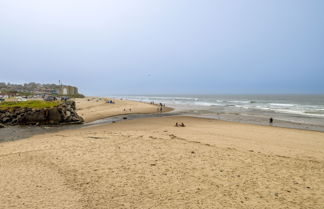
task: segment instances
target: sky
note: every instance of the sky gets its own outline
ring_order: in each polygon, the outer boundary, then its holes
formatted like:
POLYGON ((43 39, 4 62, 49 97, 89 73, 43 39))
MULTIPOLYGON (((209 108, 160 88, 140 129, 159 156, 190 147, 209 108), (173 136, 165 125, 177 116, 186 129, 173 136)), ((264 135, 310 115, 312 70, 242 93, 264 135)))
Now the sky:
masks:
POLYGON ((137 0, 0 0, 0 82, 22 83, 26 82, 57 83, 61 80, 65 84, 78 86, 81 93, 100 96, 143 94, 324 94, 324 0, 137 0))

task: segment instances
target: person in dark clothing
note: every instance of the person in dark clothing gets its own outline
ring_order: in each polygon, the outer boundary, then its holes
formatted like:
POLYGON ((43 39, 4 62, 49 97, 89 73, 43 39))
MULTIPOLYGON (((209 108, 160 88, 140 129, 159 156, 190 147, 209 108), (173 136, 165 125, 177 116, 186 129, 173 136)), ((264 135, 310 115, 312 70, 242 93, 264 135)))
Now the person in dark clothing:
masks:
POLYGON ((273 118, 270 118, 269 121, 270 124, 273 124, 273 118))

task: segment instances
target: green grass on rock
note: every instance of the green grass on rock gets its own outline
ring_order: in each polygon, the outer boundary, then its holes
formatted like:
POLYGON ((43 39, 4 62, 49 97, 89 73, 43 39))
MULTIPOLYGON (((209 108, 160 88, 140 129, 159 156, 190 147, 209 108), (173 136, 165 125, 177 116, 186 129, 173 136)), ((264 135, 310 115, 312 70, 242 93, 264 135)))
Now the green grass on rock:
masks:
POLYGON ((47 108, 51 108, 59 105, 61 103, 58 101, 49 101, 35 100, 32 100, 28 101, 18 101, 10 102, 12 101, 2 102, 0 104, 0 109, 9 109, 17 107, 25 108, 40 109, 47 108))

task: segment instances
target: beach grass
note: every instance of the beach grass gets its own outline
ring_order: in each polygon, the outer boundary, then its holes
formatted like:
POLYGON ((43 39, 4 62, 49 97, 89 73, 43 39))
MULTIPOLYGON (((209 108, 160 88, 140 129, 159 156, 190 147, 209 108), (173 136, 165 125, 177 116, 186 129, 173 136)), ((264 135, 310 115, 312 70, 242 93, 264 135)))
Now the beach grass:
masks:
POLYGON ((46 108, 51 108, 59 105, 60 103, 60 101, 47 101, 35 100, 32 100, 28 101, 13 101, 1 102, 0 105, 0 109, 9 109, 18 107, 23 108, 41 109, 46 108))

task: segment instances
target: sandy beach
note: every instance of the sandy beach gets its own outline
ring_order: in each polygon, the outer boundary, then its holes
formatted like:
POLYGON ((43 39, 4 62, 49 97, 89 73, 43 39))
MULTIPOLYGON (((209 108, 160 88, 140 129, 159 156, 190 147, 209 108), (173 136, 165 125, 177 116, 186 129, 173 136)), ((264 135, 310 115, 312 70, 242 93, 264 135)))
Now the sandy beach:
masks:
POLYGON ((163 0, 87 1, 24 1, 0 0, 0 134, 0 209, 324 209, 324 23, 324 1, 225 1, 167 1, 163 0))
MULTIPOLYGON (((90 122, 112 116, 128 114, 137 114, 156 113, 161 111, 159 105, 155 105, 139 102, 127 100, 113 99, 108 98, 92 97, 87 97, 80 99, 75 99, 76 103, 77 109, 78 114, 84 118, 85 122, 90 122), (113 100, 114 104, 110 104, 105 101, 113 100)), ((166 112, 171 110, 173 108, 163 107, 162 112, 166 112)))
MULTIPOLYGON (((149 118, 125 121, 115 123, 39 135, 16 141, 0 143, 0 208, 85 208, 89 209, 110 208, 162 208, 247 208, 298 208, 321 209, 324 204, 324 133, 320 132, 263 126, 189 117, 171 116, 173 117, 149 118), (187 127, 175 127, 175 122, 183 122, 187 127)), ((77 101, 79 112, 88 122, 122 112, 124 108, 132 108, 133 112, 147 113, 157 111, 154 105, 125 101, 116 102, 115 106, 96 99, 91 100, 83 99, 77 101)))

